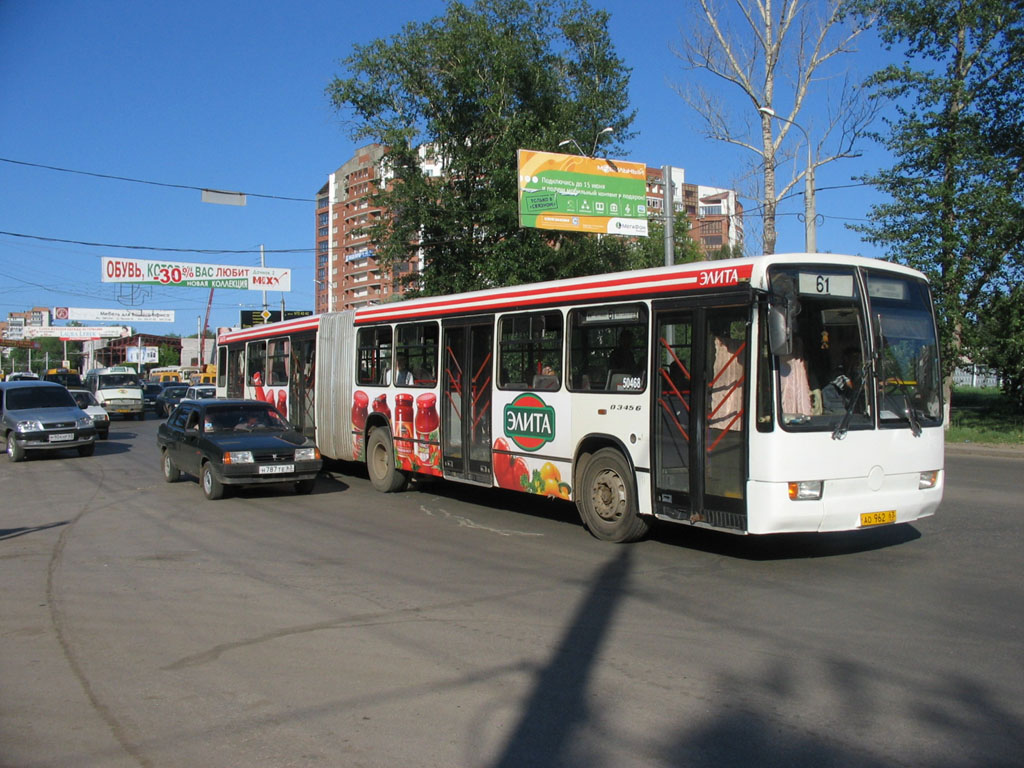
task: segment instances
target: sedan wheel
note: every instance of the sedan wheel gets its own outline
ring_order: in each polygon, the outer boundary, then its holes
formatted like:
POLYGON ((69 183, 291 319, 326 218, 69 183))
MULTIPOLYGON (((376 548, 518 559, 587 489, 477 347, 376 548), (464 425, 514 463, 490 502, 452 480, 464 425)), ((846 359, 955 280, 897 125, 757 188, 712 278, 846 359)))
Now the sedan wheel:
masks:
POLYGON ((11 432, 8 436, 7 441, 7 449, 8 457, 11 462, 18 462, 23 461, 26 457, 25 450, 17 445, 15 437, 15 433, 11 432))
POLYGON ((217 500, 223 498, 225 490, 223 484, 216 478, 209 462, 203 465, 201 472, 201 483, 205 497, 210 500, 217 500))
POLYGON ((166 482, 171 483, 176 482, 180 477, 180 471, 174 463, 170 456, 168 451, 165 449, 162 454, 161 462, 164 478, 166 482))

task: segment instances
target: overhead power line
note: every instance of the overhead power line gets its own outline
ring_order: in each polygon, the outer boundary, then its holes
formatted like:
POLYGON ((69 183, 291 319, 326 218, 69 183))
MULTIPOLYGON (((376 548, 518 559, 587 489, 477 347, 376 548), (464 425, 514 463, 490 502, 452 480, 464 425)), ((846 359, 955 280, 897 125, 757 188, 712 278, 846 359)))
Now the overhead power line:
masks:
MULTIPOLYGON (((174 184, 92 172, 66 168, 5 158, 0 158, 0 162, 61 172, 94 177, 169 188, 192 190, 201 192, 208 188, 190 185, 174 184)), ((239 194, 244 194, 249 197, 301 202, 315 202, 314 199, 244 192, 239 194)))
MULTIPOLYGON (((260 248, 238 250, 220 249, 203 249, 175 248, 140 245, 101 243, 57 238, 4 231, 0 231, 0 235, 41 241, 93 247, 111 248, 179 253, 193 253, 207 255, 246 254, 261 253, 260 248)), ((262 249, 263 253, 292 254, 313 252, 313 248, 298 248, 294 249, 262 249)))

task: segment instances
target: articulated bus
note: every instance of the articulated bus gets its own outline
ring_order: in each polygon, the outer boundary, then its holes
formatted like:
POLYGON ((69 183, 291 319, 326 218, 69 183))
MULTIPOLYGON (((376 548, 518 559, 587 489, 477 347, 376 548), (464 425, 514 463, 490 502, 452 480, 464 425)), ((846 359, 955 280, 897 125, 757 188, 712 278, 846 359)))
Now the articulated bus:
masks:
POLYGON ((788 254, 672 266, 376 305, 226 333, 218 339, 218 396, 259 398, 273 403, 330 458, 364 461, 376 490, 398 492, 414 474, 573 500, 587 529, 600 540, 629 541, 642 537, 655 519, 743 534, 844 531, 912 521, 935 513, 943 493, 943 414, 936 328, 930 291, 923 275, 909 268, 867 258, 818 254, 788 254))

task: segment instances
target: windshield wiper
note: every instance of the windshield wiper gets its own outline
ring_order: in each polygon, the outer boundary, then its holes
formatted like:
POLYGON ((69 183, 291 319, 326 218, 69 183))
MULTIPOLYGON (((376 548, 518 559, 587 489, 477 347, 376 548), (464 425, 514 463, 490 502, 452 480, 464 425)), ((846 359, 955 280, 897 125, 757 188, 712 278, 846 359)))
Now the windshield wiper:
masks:
POLYGON ((910 424, 912 435, 919 438, 923 432, 917 414, 916 410, 913 406, 911 398, 904 382, 898 378, 892 381, 898 386, 904 401, 904 408, 896 413, 901 416, 910 424))
POLYGON ((847 403, 845 412, 840 422, 832 434, 832 440, 838 440, 842 439, 847 435, 849 422, 855 407, 862 394, 867 377, 867 366, 866 362, 861 365, 861 374, 859 383, 853 395, 847 403))

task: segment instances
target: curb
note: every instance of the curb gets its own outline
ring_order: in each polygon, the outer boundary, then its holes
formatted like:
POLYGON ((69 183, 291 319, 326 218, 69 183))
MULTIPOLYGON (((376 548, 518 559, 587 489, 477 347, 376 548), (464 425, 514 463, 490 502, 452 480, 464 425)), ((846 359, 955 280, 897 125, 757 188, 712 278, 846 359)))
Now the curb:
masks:
POLYGON ((964 455, 985 456, 1024 460, 1024 445, 1011 445, 976 443, 955 443, 945 442, 945 450, 946 454, 964 455))

